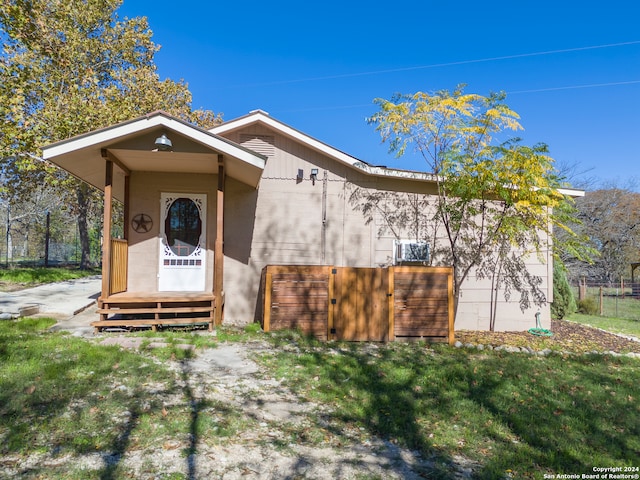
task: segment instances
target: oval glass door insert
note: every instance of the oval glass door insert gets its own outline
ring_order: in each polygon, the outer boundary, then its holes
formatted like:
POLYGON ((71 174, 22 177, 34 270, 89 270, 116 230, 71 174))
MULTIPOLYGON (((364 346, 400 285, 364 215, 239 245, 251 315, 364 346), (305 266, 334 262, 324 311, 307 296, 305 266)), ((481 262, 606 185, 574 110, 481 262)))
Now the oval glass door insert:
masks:
POLYGON ((173 253, 178 256, 183 257, 191 255, 198 248, 202 231, 202 222, 199 209, 195 202, 189 198, 178 198, 170 205, 165 221, 165 233, 167 244, 173 253))

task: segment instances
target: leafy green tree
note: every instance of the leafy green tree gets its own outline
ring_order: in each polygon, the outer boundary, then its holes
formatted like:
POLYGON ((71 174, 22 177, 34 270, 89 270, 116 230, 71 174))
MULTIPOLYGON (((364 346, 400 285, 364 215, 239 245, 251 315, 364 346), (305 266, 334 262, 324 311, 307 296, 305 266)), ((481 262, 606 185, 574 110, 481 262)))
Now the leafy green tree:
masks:
POLYGON ((547 300, 541 287, 542 279, 530 273, 525 264, 527 257, 534 256, 544 262, 555 227, 569 232, 562 245, 556 244, 556 248, 565 248, 574 254, 585 256, 580 240, 567 225, 573 211, 569 199, 561 192, 561 184, 545 145, 526 146, 517 138, 505 138, 508 132, 521 129, 518 115, 506 105, 504 94, 492 94, 487 97, 465 93, 461 86, 452 92, 444 91, 395 96, 392 100, 375 99, 381 110, 369 119, 398 157, 412 146, 425 160, 436 186, 430 223, 438 239, 433 254, 434 263, 453 265, 456 312, 462 284, 473 270, 479 278, 489 279, 492 285, 490 330, 495 328, 495 312, 499 291, 508 299, 514 292, 519 294, 519 304, 523 311, 533 305, 542 306, 547 300))
POLYGON ((593 263, 589 265, 566 261, 568 267, 575 278, 586 277, 601 282, 606 282, 610 284, 618 284, 621 278, 629 277, 630 265, 640 261, 640 192, 632 191, 632 184, 629 189, 616 186, 610 186, 588 191, 584 197, 579 199, 576 203, 581 224, 574 228, 588 237, 593 248, 597 250, 599 254, 593 263))
POLYGON ((554 263, 553 276, 553 301, 551 304, 551 312, 552 318, 558 319, 562 319, 566 316, 577 311, 577 306, 573 292, 568 281, 564 265, 560 262, 554 263))
POLYGON ((31 192, 35 185, 46 183, 58 186, 69 208, 77 217, 83 255, 82 266, 87 266, 89 255, 89 231, 87 222, 98 203, 96 192, 39 159, 39 148, 44 145, 161 109, 177 117, 204 127, 211 127, 221 119, 214 112, 191 109, 192 97, 185 82, 159 79, 153 57, 159 48, 154 42, 146 18, 120 19, 116 13, 122 0, 76 0, 62 1, 40 0, 7 0, 0 5, 0 34, 4 47, 0 55, 0 155, 4 188, 1 193, 11 202, 17 203, 31 192))

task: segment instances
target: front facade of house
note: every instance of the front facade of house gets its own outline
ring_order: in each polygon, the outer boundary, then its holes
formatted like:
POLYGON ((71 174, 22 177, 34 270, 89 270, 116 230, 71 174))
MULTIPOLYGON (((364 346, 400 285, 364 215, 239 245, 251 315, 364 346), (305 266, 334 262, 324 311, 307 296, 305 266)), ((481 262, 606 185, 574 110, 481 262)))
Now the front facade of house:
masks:
MULTIPOLYGON (((384 227, 379 215, 370 223, 351 199, 353 190, 358 188, 376 192, 398 192, 429 195, 436 192, 427 174, 373 167, 280 122, 260 110, 225 123, 209 131, 198 129, 160 112, 45 147, 44 157, 105 192, 105 210, 110 212, 112 199, 125 203, 125 238, 105 247, 102 299, 107 307, 110 302, 144 299, 145 313, 159 312, 161 301, 171 300, 176 311, 198 310, 210 296, 221 323, 223 309, 225 322, 241 324, 259 320, 262 313, 261 275, 267 265, 329 265, 341 267, 383 267, 395 264, 412 244, 400 241, 411 239, 411 232, 400 232, 400 240, 384 227), (154 146, 163 134, 171 143, 171 149, 154 146), (124 259, 110 261, 120 247, 124 259), (123 265, 119 274, 112 267, 117 262, 123 265), (177 302, 192 297, 193 303, 177 302)), ((469 278, 462 287, 455 329, 489 329, 490 283, 469 278)), ((517 301, 507 302, 500 296, 496 325, 496 330, 524 330, 534 327, 538 310, 544 328, 550 328, 549 307, 521 312, 517 301)), ((552 260, 549 252, 543 263, 535 257, 528 263, 531 272, 541 277, 548 301, 552 299, 552 260)), ((109 237, 109 221, 105 219, 105 238, 109 237)))

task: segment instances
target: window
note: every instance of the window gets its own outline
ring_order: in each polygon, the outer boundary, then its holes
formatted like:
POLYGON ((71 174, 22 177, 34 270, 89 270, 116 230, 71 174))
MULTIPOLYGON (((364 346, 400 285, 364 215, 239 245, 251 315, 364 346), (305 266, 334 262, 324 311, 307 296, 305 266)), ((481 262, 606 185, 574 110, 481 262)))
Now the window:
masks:
POLYGON ((199 244, 200 237, 202 232, 202 223, 199 210, 194 201, 188 198, 177 198, 171 205, 167 214, 165 222, 165 234, 167 239, 167 243, 174 254, 181 257, 191 255, 196 249, 199 244))
POLYGON ((409 263, 425 263, 429 261, 429 245, 425 242, 418 242, 407 240, 394 240, 394 264, 409 263))

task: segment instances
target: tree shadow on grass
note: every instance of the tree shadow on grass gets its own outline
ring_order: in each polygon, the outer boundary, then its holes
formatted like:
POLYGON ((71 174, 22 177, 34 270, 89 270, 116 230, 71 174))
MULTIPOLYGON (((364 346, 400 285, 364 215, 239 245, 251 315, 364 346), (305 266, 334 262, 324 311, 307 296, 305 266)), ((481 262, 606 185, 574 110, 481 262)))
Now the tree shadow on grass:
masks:
MULTIPOLYGON (((179 357, 180 375, 181 382, 164 393, 181 393, 185 399, 188 412, 188 431, 185 431, 187 444, 183 451, 185 455, 187 478, 193 480, 197 479, 197 448, 199 441, 199 421, 201 411, 208 406, 208 401, 196 398, 190 383, 192 372, 190 363, 194 357, 192 350, 184 350, 174 347, 173 355, 179 357)), ((141 406, 149 397, 149 393, 136 392, 131 399, 129 420, 123 426, 114 441, 110 453, 103 456, 106 466, 101 475, 101 480, 114 480, 119 477, 117 473, 120 464, 127 451, 131 435, 137 426, 141 411, 141 406)), ((158 448, 163 448, 159 444, 158 448)))
POLYGON ((189 426, 188 445, 185 451, 187 462, 187 479, 194 480, 197 478, 196 473, 197 469, 196 461, 197 457, 198 433, 198 425, 200 412, 205 402, 196 398, 190 385, 190 378, 192 371, 189 361, 194 357, 190 350, 185 353, 185 357, 180 361, 181 373, 181 377, 183 385, 183 392, 186 398, 190 413, 189 426))
MULTIPOLYGON (((1 338, 0 359, 7 370, 0 369, 0 429, 3 433, 0 439, 0 454, 16 453, 29 455, 44 448, 53 456, 69 452, 84 454, 96 450, 92 415, 87 412, 95 408, 95 417, 101 416, 98 408, 101 404, 98 392, 104 391, 105 379, 114 373, 113 367, 118 363, 118 349, 91 346, 80 340, 71 339, 60 334, 47 334, 46 338, 33 333, 20 333, 19 338, 1 338)), ((114 478, 115 469, 129 442, 129 438, 136 425, 140 409, 140 395, 137 391, 131 400, 127 419, 117 433, 110 452, 103 457, 107 467, 102 478, 114 478)), ((34 466, 20 475, 36 474, 42 467, 34 466)))
MULTIPOLYGON (((151 421, 160 416, 162 396, 180 393, 187 400, 189 411, 187 433, 181 426, 179 434, 188 434, 187 458, 189 478, 196 478, 195 452, 198 440, 197 431, 199 413, 205 404, 196 400, 186 379, 188 375, 187 362, 182 373, 183 382, 179 385, 174 376, 160 373, 142 356, 122 351, 119 347, 96 346, 58 333, 42 335, 39 326, 29 326, 29 321, 12 325, 8 330, 0 329, 0 455, 18 458, 45 452, 47 456, 55 457, 69 453, 73 455, 99 455, 105 466, 95 474, 102 479, 121 478, 123 461, 127 453, 138 440, 135 436, 142 421, 151 421), (163 385, 159 391, 150 391, 142 384, 159 382, 163 385)), ((17 473, 23 476, 36 476, 43 473, 52 474, 51 468, 35 463, 17 473)))
POLYGON ((522 354, 490 353, 442 348, 429 349, 416 346, 388 345, 379 348, 374 344, 335 344, 327 347, 301 348, 302 352, 290 361, 301 374, 295 374, 293 388, 303 396, 308 395, 336 406, 326 420, 336 435, 341 435, 345 428, 364 426, 366 431, 386 440, 389 449, 395 444, 420 452, 423 459, 434 460, 434 469, 423 474, 438 478, 454 478, 461 468, 472 467, 476 478, 502 478, 509 470, 515 477, 554 472, 590 472, 594 462, 629 466, 640 453, 640 418, 636 406, 631 400, 639 396, 640 373, 625 365, 633 360, 583 356, 565 358, 557 354, 546 358, 522 354), (309 377, 320 379, 314 390, 309 388, 309 377))
POLYGON ((360 434, 372 435, 383 440, 383 448, 374 452, 376 456, 384 460, 383 464, 393 472, 410 472, 429 478, 453 479, 457 477, 463 467, 447 452, 433 444, 421 413, 422 404, 416 389, 420 384, 420 358, 408 351, 403 357, 385 348, 379 348, 374 344, 368 344, 371 348, 363 348, 364 344, 337 343, 330 347, 314 348, 297 355, 295 362, 304 368, 295 370, 303 373, 292 380, 292 389, 303 398, 307 396, 315 374, 318 382, 313 388, 321 391, 321 398, 330 403, 332 398, 341 399, 329 413, 319 415, 318 423, 338 438, 346 438, 348 442, 360 443, 360 434), (399 360, 408 366, 397 376, 387 368, 389 363, 399 360), (401 449, 409 450, 414 459, 410 459, 401 453, 401 449))
MULTIPOLYGON (((475 410, 484 411, 491 426, 485 425, 483 434, 494 441, 501 454, 489 455, 476 475, 480 478, 494 478, 510 469, 514 475, 530 475, 535 472, 591 473, 595 463, 622 465, 629 464, 640 454, 638 447, 634 449, 629 440, 640 435, 640 418, 630 407, 626 395, 610 395, 601 391, 612 381, 609 371, 599 368, 607 359, 601 356, 593 357, 583 356, 566 359, 559 356, 544 359, 518 354, 503 354, 489 357, 483 361, 478 374, 469 369, 466 374, 469 382, 468 400, 476 405, 475 410)), ((627 387, 637 389, 638 379, 626 378, 627 387)))
POLYGON ((114 440, 111 448, 108 453, 103 453, 102 457, 105 467, 100 475, 100 480, 114 480, 121 477, 117 474, 120 463, 127 451, 132 433, 138 424, 140 413, 140 407, 139 394, 135 394, 133 400, 130 406, 128 419, 120 429, 119 433, 114 440))

